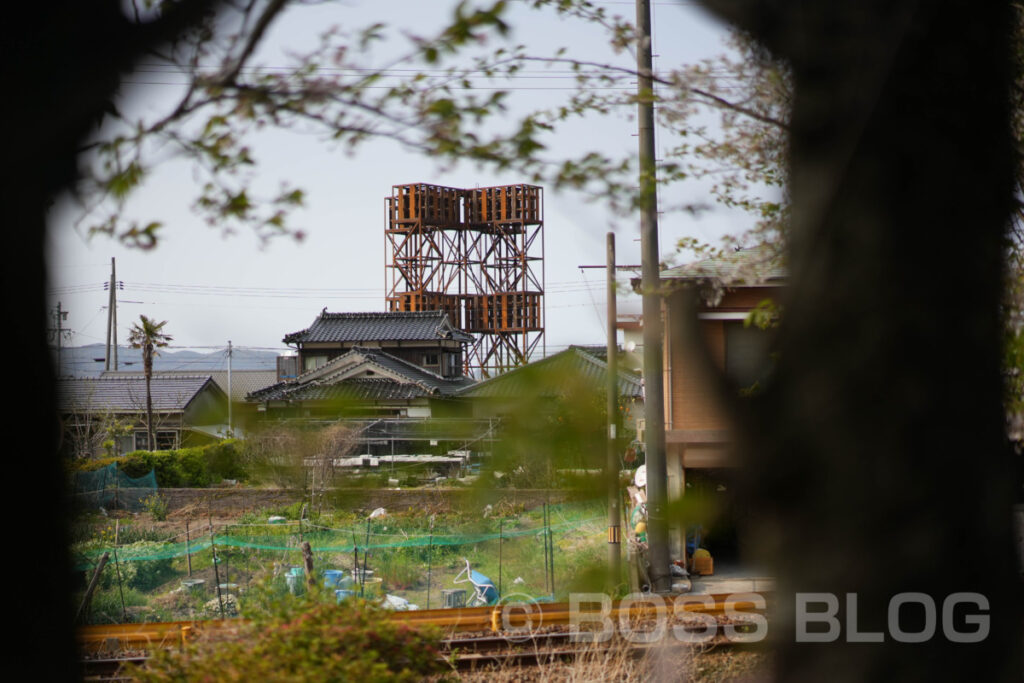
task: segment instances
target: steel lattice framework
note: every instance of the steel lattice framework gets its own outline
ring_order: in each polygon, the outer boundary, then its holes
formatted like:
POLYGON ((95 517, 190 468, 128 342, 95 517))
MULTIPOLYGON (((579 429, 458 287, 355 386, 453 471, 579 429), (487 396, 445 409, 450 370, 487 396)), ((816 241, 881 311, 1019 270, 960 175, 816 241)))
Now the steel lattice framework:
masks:
POLYGON ((466 190, 427 184, 394 185, 387 200, 386 239, 386 303, 389 311, 444 310, 454 326, 474 335, 475 341, 462 360, 467 374, 488 377, 527 362, 544 339, 544 284, 543 187, 522 184, 466 190))

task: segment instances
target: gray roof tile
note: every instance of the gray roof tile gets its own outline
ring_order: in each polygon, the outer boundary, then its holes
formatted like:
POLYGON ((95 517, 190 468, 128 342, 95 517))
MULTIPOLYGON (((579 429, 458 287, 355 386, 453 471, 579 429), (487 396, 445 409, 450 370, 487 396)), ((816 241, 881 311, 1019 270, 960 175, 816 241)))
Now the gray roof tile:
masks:
MULTIPOLYGON (((606 381, 608 369, 606 358, 585 347, 572 346, 567 350, 478 383, 460 392, 458 396, 469 398, 523 398, 531 396, 554 397, 563 395, 567 376, 577 377, 603 391, 606 381)), ((642 386, 640 377, 619 369, 618 389, 620 397, 638 399, 642 398, 642 386)))
MULTIPOLYGON (((233 402, 244 401, 248 394, 265 387, 275 384, 277 380, 276 370, 233 370, 231 374, 231 398, 233 402)), ((227 394, 228 388, 228 370, 213 370, 201 375, 208 376, 227 394)), ((179 370, 171 371, 154 371, 154 377, 197 377, 197 371, 179 370)), ((133 377, 144 377, 143 371, 107 371, 100 374, 100 378, 133 377)))
MULTIPOLYGON (((57 383, 58 409, 63 412, 137 412, 146 410, 146 384, 144 376, 61 379, 57 383)), ((220 391, 209 375, 190 375, 172 377, 154 376, 150 385, 154 412, 181 412, 209 383, 216 391, 220 391)))
POLYGON ((314 400, 345 396, 371 399, 376 398, 411 398, 436 395, 449 396, 475 383, 472 379, 464 377, 453 379, 446 378, 380 350, 356 347, 348 352, 311 371, 305 373, 292 381, 279 383, 253 392, 247 396, 247 401, 314 400), (332 381, 332 376, 362 366, 385 371, 400 378, 386 377, 374 378, 352 377, 332 381), (340 388, 327 390, 330 386, 340 388))
POLYGON ((325 309, 309 328, 285 335, 284 343, 303 343, 320 342, 353 343, 375 341, 436 341, 451 339, 467 343, 474 341, 472 336, 453 327, 443 311, 368 313, 330 313, 325 309))

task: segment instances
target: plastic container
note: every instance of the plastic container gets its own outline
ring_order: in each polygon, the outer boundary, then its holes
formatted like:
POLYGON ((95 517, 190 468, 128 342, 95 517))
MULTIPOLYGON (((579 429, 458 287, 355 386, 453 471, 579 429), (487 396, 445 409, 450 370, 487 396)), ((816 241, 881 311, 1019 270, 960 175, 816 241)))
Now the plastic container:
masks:
POLYGON ((341 603, 342 601, 355 596, 356 595, 355 591, 347 589, 339 589, 335 590, 336 602, 341 603))
POLYGON ((352 590, 357 593, 361 590, 364 598, 365 597, 369 598, 379 596, 382 592, 383 579, 379 578, 367 578, 361 586, 357 585, 353 586, 352 590))
POLYGON ((324 579, 324 586, 327 588, 338 586, 344 574, 344 570, 329 569, 323 571, 324 579))
POLYGON ((200 590, 204 587, 205 583, 205 579, 185 579, 181 581, 182 587, 187 590, 200 590))
POLYGON ((285 577, 288 590, 292 595, 300 595, 303 591, 303 580, 301 576, 292 574, 289 574, 285 577))

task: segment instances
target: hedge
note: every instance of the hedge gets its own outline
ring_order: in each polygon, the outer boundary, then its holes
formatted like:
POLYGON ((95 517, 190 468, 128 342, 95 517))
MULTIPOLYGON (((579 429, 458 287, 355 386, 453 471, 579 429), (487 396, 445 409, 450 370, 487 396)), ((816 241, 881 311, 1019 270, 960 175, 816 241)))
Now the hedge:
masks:
POLYGON ((165 451, 134 451, 118 458, 84 459, 72 462, 72 471, 92 471, 116 462, 121 470, 130 477, 139 477, 155 469, 157 485, 162 488, 206 487, 220 483, 224 479, 245 479, 249 476, 241 462, 241 442, 233 439, 205 446, 165 451))

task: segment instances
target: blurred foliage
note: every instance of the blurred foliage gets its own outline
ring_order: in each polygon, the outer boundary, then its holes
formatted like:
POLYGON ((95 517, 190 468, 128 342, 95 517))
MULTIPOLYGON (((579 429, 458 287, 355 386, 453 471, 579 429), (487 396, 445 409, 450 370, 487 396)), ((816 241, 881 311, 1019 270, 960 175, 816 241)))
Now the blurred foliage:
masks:
POLYGON ((238 636, 226 638, 202 636, 179 653, 160 649, 144 668, 133 670, 130 675, 141 682, 266 680, 271 681, 417 681, 433 676, 433 680, 445 680, 452 668, 439 657, 440 632, 430 629, 416 629, 391 621, 387 612, 355 598, 338 605, 325 600, 320 590, 299 598, 268 593, 260 611, 248 614, 254 621, 241 625, 238 636))
POLYGON ((135 451, 117 458, 85 459, 76 460, 69 465, 73 471, 93 471, 114 463, 129 477, 138 477, 146 474, 151 470, 155 471, 158 486, 166 488, 189 487, 206 487, 218 484, 224 479, 248 479, 241 442, 234 440, 226 440, 212 445, 166 451, 135 451))

